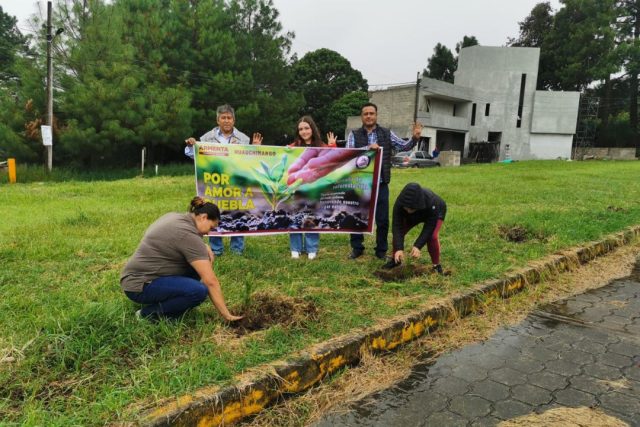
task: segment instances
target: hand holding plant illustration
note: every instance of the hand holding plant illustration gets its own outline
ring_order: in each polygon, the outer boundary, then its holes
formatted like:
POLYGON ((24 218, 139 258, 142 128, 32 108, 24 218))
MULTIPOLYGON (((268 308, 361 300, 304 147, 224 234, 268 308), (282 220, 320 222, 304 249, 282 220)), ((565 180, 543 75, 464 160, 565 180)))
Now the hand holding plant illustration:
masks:
POLYGON ((312 148, 307 148, 303 154, 289 167, 287 184, 292 184, 300 181, 300 183, 310 183, 330 173, 351 160, 363 154, 355 150, 342 150, 338 149, 332 150, 312 148))

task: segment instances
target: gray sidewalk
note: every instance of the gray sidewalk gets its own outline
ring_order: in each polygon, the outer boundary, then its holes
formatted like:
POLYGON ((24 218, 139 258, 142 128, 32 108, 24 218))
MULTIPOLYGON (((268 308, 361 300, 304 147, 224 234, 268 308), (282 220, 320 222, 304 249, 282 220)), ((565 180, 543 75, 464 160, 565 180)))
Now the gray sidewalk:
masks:
POLYGON ((348 414, 331 415, 317 423, 317 427, 346 426, 495 426, 501 421, 558 407, 598 407, 606 413, 633 426, 640 426, 640 281, 628 278, 615 281, 604 287, 542 307, 517 326, 501 329, 486 342, 474 344, 442 356, 432 366, 419 366, 408 379, 393 387, 358 402, 348 414))

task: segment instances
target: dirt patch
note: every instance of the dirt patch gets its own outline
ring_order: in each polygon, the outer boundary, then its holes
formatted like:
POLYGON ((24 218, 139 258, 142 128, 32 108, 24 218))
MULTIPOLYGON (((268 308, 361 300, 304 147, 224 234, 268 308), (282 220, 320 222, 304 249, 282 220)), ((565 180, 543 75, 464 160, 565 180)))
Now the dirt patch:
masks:
POLYGON ((585 407, 578 408, 556 408, 540 414, 531 414, 499 423, 497 427, 508 427, 531 426, 535 427, 550 426, 554 425, 570 427, 628 427, 628 424, 614 417, 605 414, 601 411, 585 407))
POLYGON ((498 228, 498 233, 500 237, 506 240, 511 242, 520 243, 535 239, 543 241, 547 239, 543 234, 538 232, 534 232, 521 225, 500 225, 498 228))
MULTIPOLYGON (((375 276, 386 282, 398 282, 407 280, 411 278, 426 275, 438 275, 431 266, 416 264, 400 264, 402 265, 389 269, 379 269, 374 272, 375 276)), ((451 270, 444 270, 442 274, 444 276, 451 276, 451 270)))
POLYGON ((614 212, 626 212, 627 210, 621 207, 618 207, 616 206, 611 205, 607 207, 607 210, 614 212))
POLYGON ((279 325, 287 327, 298 327, 303 326, 308 321, 318 320, 319 310, 313 302, 304 299, 266 293, 257 293, 252 296, 251 301, 247 307, 236 307, 230 311, 241 313, 244 317, 240 321, 232 323, 230 326, 238 335, 242 335, 255 331, 269 328, 274 325, 279 325))
POLYGON ((414 264, 402 264, 398 266, 390 269, 379 269, 374 272, 374 275, 384 281, 393 281, 397 282, 406 280, 410 278, 429 274, 433 273, 433 269, 424 265, 414 264))

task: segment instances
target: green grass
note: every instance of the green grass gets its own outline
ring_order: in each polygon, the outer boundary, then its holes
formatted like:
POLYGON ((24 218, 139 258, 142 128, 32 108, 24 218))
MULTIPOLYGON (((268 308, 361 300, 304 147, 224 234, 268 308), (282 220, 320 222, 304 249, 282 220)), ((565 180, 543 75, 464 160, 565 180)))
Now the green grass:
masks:
MULTIPOLYGON (((139 168, 123 169, 94 169, 78 170, 66 167, 56 167, 55 165, 50 173, 44 165, 30 165, 18 164, 16 168, 16 182, 22 183, 62 182, 75 181, 108 181, 139 177, 143 175, 139 168)), ((159 165, 158 170, 158 174, 155 173, 155 165, 147 165, 144 172, 144 177, 177 176, 193 175, 194 171, 193 164, 187 161, 177 164, 159 165)), ((5 169, 0 169, 0 184, 4 184, 8 183, 8 175, 5 169)))
MULTIPOLYGON (((448 202, 448 215, 441 234, 443 265, 454 273, 450 278, 431 278, 429 287, 416 278, 405 283, 382 283, 370 273, 382 263, 371 255, 374 242, 371 236, 366 237, 367 257, 348 262, 349 245, 347 235, 322 235, 318 260, 290 260, 287 235, 248 238, 244 257, 225 255, 215 265, 230 307, 243 304, 247 274, 253 275, 253 291, 267 290, 312 300, 322 309, 320 319, 300 329, 275 328, 239 339, 229 334, 210 303, 206 302, 179 323, 151 324, 134 320, 135 305, 124 296, 118 284, 120 270, 134 250, 147 226, 166 211, 185 211, 194 190, 193 176, 166 176, 105 181, 38 182, 0 186, 0 382, 0 420, 9 425, 102 425, 109 422, 135 420, 141 409, 162 398, 179 395, 206 385, 231 383, 236 374, 351 329, 366 326, 482 280, 495 277, 555 251, 640 224, 640 162, 570 162, 550 161, 414 170, 393 170, 392 201, 406 182, 415 181, 434 190, 448 202), (518 244, 505 241, 498 233, 500 225, 521 225, 539 238, 518 244)), ((412 243, 419 231, 413 230, 406 244, 412 243)))

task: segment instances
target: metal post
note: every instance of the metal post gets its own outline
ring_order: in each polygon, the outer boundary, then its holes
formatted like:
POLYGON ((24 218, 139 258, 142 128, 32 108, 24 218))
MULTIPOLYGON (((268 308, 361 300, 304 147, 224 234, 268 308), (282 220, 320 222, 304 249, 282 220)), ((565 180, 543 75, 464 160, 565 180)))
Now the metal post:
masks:
POLYGON ((7 163, 8 167, 8 175, 9 183, 16 183, 16 166, 15 159, 13 158, 9 158, 7 163))
MULTIPOLYGON (((53 37, 52 32, 52 2, 48 0, 47 7, 47 118, 46 123, 53 128, 53 96, 52 73, 52 60, 51 53, 53 37)), ((50 173, 52 170, 52 144, 47 147, 47 168, 50 173)))
POLYGON ((419 96, 421 80, 421 76, 420 72, 417 72, 417 77, 415 95, 414 116, 414 123, 417 122, 418 107, 419 101, 419 96))
POLYGON ((143 147, 141 153, 141 175, 144 176, 145 157, 146 153, 146 147, 143 147))

